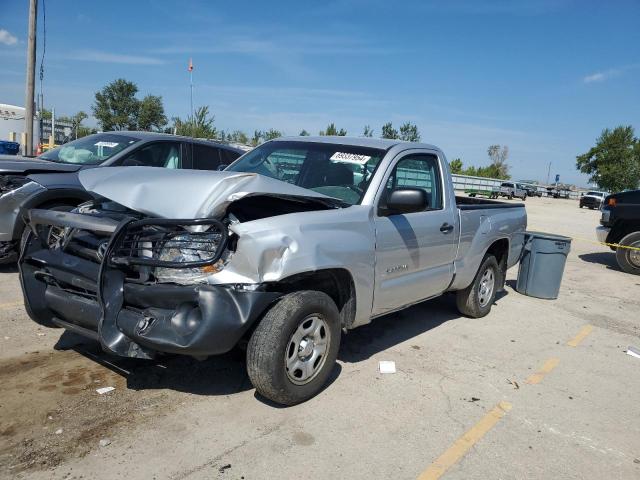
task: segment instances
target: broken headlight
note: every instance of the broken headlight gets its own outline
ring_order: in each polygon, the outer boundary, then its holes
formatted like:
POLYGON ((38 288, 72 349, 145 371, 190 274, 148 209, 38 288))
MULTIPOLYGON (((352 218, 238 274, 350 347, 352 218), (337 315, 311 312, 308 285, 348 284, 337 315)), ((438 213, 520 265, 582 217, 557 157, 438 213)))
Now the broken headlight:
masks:
MULTIPOLYGON (((178 235, 166 241, 164 246, 160 251, 158 259, 162 262, 188 264, 203 262, 210 258, 212 248, 219 249, 221 237, 220 233, 212 233, 202 232, 196 236, 189 234, 178 235)), ((223 268, 223 260, 219 259, 216 263, 198 267, 184 268, 176 268, 156 267, 154 274, 157 281, 163 283, 171 283, 188 284, 205 282, 208 276, 219 271, 223 268)))
POLYGON ((206 277, 220 270, 223 264, 221 258, 226 246, 228 235, 226 227, 218 220, 210 219, 182 220, 145 219, 130 222, 122 228, 110 257, 111 264, 130 266, 136 265, 154 267, 153 272, 157 281, 185 284, 204 282, 206 277))

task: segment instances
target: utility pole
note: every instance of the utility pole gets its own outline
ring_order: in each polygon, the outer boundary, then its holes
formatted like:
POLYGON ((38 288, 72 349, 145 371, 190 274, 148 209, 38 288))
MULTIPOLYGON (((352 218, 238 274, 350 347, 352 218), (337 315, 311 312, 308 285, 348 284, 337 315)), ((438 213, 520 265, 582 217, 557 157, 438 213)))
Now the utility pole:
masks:
POLYGON ((549 185, 550 175, 550 171, 552 162, 549 162, 548 166, 548 170, 547 175, 546 185, 549 185))
POLYGON ((37 0, 30 0, 28 27, 27 65, 26 79, 27 79, 26 87, 25 106, 25 130, 26 134, 25 151, 25 155, 29 156, 33 155, 33 148, 34 134, 33 130, 34 108, 35 75, 36 57, 36 30, 37 8, 37 0))

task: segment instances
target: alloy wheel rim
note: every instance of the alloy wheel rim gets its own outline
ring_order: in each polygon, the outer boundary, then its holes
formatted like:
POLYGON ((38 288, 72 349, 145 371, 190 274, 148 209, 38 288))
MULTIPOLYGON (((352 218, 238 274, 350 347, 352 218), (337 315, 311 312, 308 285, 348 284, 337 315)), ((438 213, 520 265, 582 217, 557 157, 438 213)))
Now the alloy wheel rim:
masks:
POLYGON ((478 289, 478 300, 481 307, 485 307, 491 299, 495 286, 495 277, 493 268, 488 267, 482 275, 480 279, 480 283, 478 289))
POLYGON ((302 320, 288 341, 284 361, 285 370, 290 381, 297 385, 304 385, 313 380, 321 370, 326 360, 326 354, 329 348, 331 339, 328 325, 321 316, 315 314, 309 316, 302 320))

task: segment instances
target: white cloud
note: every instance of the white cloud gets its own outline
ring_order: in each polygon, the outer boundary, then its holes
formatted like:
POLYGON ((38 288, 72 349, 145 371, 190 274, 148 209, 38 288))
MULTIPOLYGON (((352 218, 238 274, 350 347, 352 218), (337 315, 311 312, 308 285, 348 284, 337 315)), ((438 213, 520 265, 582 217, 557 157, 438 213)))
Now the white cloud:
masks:
POLYGON ((17 37, 13 35, 8 31, 4 29, 0 29, 0 43, 6 45, 11 46, 17 44, 18 40, 17 37))
POLYGON ((583 78, 583 82, 587 84, 590 83, 602 82, 608 79, 616 76, 620 74, 620 71, 613 69, 611 69, 606 71, 598 72, 588 75, 583 78))
POLYGON ((92 62, 120 64, 141 65, 161 65, 165 63, 164 61, 153 57, 144 56, 128 55, 90 50, 83 50, 71 54, 65 57, 71 60, 92 62))
POLYGON ((624 66, 596 72, 587 76, 583 77, 583 83, 587 84, 594 83, 603 82, 612 78, 620 76, 627 71, 640 67, 640 64, 630 64, 624 66))

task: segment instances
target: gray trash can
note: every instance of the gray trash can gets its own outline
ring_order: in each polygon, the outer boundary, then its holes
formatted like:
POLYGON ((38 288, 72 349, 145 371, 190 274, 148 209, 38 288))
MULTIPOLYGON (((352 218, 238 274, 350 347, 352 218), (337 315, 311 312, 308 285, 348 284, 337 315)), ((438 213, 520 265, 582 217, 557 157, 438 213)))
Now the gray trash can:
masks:
POLYGON ((539 232, 526 232, 525 239, 518 275, 516 289, 520 293, 537 298, 548 299, 557 299, 563 275, 566 259, 570 251, 571 238, 563 236, 539 232))

